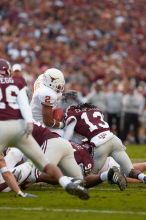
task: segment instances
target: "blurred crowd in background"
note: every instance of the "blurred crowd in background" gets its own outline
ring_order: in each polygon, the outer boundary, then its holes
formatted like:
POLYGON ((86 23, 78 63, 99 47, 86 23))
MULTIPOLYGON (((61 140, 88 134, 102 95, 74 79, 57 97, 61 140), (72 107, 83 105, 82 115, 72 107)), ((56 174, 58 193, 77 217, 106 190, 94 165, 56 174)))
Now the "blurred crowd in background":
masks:
POLYGON ((14 66, 14 73, 23 75, 27 82, 31 93, 32 85, 37 76, 43 72, 48 68, 54 67, 58 68, 64 73, 66 81, 66 90, 71 89, 79 91, 83 100, 99 106, 104 112, 111 126, 116 126, 116 131, 123 141, 129 140, 138 143, 144 143, 146 134, 146 116, 145 109, 146 85, 146 0, 28 0, 0 0, 0 56, 9 60, 12 64, 19 64, 14 66), (134 140, 126 135, 130 126, 133 126, 134 140), (123 128, 121 133, 121 127, 123 128))

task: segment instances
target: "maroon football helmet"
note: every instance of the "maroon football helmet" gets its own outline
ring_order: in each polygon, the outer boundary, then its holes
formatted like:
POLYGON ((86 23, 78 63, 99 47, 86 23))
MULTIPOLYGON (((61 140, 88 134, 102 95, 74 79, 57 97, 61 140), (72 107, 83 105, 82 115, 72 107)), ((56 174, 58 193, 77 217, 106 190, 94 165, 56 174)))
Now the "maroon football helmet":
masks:
POLYGON ((70 106, 75 105, 75 106, 82 103, 81 96, 80 98, 80 93, 74 90, 70 90, 68 91, 64 93, 63 93, 61 101, 61 107, 65 110, 70 106))
POLYGON ((6 76, 4 75, 9 76, 11 75, 11 66, 9 62, 7 60, 3 59, 0 58, 0 75, 3 75, 6 76))

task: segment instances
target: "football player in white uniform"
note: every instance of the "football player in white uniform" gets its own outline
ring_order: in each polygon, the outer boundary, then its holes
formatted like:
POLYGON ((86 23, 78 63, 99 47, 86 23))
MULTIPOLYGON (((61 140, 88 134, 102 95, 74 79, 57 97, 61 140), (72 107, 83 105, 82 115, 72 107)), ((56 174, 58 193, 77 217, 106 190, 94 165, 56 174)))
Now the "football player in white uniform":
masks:
POLYGON ((31 105, 32 112, 34 120, 41 123, 50 128, 62 128, 64 127, 64 123, 56 120, 53 118, 53 111, 57 105, 60 98, 64 89, 65 81, 63 73, 59 70, 55 68, 51 68, 46 70, 43 74, 41 74, 35 82, 34 85, 34 91, 32 96, 31 105))
MULTIPOLYGON (((6 187, 10 190, 8 191, 12 190, 17 193, 18 196, 26 198, 33 197, 37 197, 34 195, 22 192, 19 186, 18 185, 17 181, 18 181, 11 172, 9 168, 7 167, 6 162, 3 155, 0 155, 0 191, 2 191, 6 187), (7 187, 8 186, 10 187, 7 187)), ((23 182, 25 180, 21 178, 23 182)), ((27 167, 27 171, 28 173, 28 169, 27 167)), ((17 176, 18 178, 18 175, 17 176)))

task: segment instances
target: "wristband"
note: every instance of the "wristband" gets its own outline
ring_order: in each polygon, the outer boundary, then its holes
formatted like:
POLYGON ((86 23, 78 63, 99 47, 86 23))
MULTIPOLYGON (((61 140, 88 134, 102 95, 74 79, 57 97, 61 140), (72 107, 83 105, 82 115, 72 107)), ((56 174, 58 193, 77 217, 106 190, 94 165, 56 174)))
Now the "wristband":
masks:
POLYGON ((7 167, 2 167, 0 170, 1 175, 2 174, 9 171, 7 167))
POLYGON ((24 193, 20 190, 17 194, 18 195, 24 197, 24 193))

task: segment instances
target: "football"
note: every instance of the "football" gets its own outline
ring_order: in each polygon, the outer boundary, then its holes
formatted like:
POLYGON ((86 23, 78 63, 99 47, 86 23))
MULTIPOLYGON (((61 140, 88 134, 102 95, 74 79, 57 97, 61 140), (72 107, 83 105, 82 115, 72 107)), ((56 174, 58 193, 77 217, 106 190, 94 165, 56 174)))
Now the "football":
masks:
POLYGON ((64 117, 64 110, 60 107, 56 108, 53 110, 53 118, 58 121, 62 121, 64 117))

